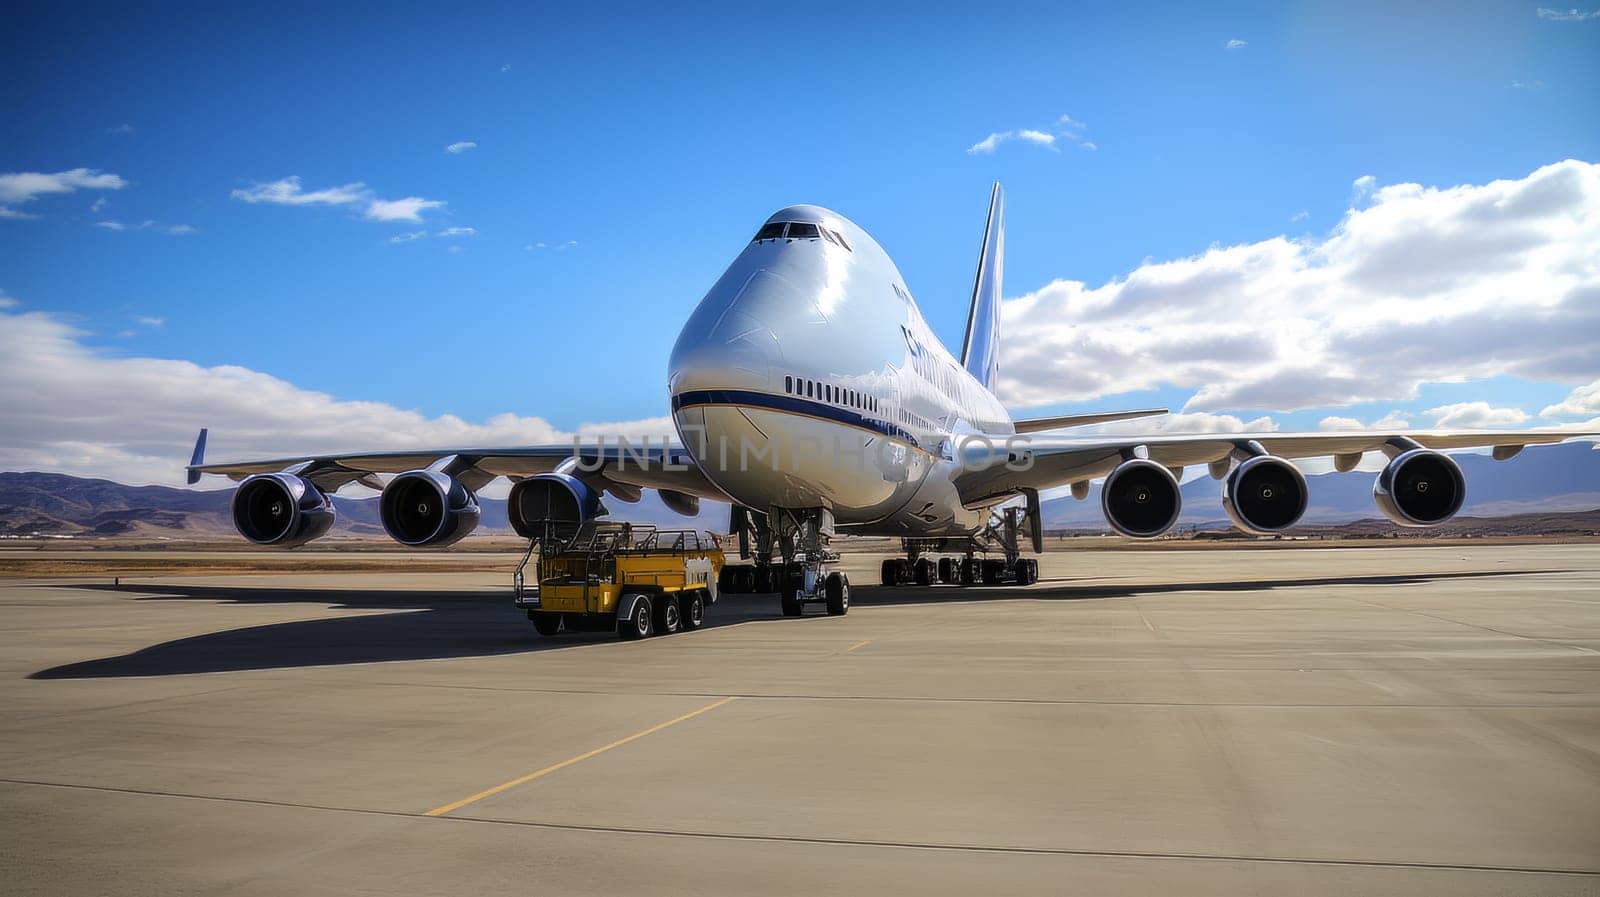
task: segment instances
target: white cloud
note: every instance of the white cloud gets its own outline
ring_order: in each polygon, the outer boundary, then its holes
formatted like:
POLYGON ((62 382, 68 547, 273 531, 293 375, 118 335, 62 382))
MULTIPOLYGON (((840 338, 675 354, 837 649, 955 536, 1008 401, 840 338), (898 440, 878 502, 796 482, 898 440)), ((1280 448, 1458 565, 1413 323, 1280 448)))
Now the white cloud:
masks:
POLYGON ((368 220, 387 222, 394 221, 420 222, 422 211, 444 207, 445 202, 413 196, 395 200, 377 199, 363 182, 358 182, 312 191, 305 191, 299 176, 290 176, 273 182, 256 183, 247 188, 233 190, 230 195, 234 198, 246 202, 296 206, 313 205, 360 205, 364 207, 362 214, 368 220))
POLYGON ((170 235, 190 235, 198 233, 198 229, 188 224, 179 224, 167 227, 165 232, 170 235))
POLYGON ((93 226, 113 231, 121 231, 125 230, 125 225, 118 221, 113 220, 94 221, 93 226))
POLYGON ((1358 177, 1352 183, 1352 203, 1362 200, 1369 196, 1377 186, 1377 178, 1371 174, 1358 177))
POLYGON ((1025 128, 991 133, 981 141, 967 148, 968 155, 981 155, 992 154, 1002 144, 1012 141, 1020 141, 1047 148, 1059 152, 1058 141, 1065 140, 1091 151, 1098 149, 1097 145, 1082 138, 1081 132, 1088 126, 1063 113, 1056 122, 1056 132, 1032 128, 1025 128))
POLYGON ((1421 413, 1434 417, 1434 426, 1442 428, 1499 428, 1512 427, 1526 422, 1529 418, 1528 414, 1517 408, 1490 406, 1487 402, 1477 401, 1450 404, 1429 409, 1421 413))
POLYGON ((154 316, 135 316, 134 321, 142 326, 153 328, 160 328, 165 326, 165 318, 154 316))
POLYGON ((1005 303, 1000 393, 1017 406, 1080 401, 1167 385, 1197 390, 1184 410, 1287 410, 1413 399, 1421 384, 1505 375, 1578 384, 1600 376, 1600 165, 1570 160, 1540 168, 1524 178, 1440 189, 1404 184, 1373 188, 1369 207, 1349 210, 1325 240, 1277 237, 1250 244, 1212 248, 1194 257, 1146 264, 1097 288, 1063 279, 1005 303))
POLYGON ((451 144, 444 148, 446 153, 453 154, 461 154, 478 147, 478 143, 471 141, 460 141, 451 144))
POLYGON ((20 304, 17 299, 8 295, 4 290, 0 290, 0 309, 11 308, 20 304))
POLYGON ((1536 8, 1536 14, 1539 18, 1552 21, 1582 21, 1596 19, 1600 19, 1600 9, 1583 11, 1573 8, 1562 10, 1547 8, 1536 8))
POLYGON ((499 68, 502 73, 511 71, 512 66, 509 64, 504 64, 499 68))
POLYGON ((38 216, 7 208, 11 204, 28 203, 42 195, 68 193, 81 189, 122 189, 128 182, 118 175, 87 168, 78 168, 49 174, 37 172, 16 172, 0 174, 0 218, 21 219, 34 218, 38 216))
POLYGON ((1289 219, 1291 223, 1297 223, 1305 220, 1309 218, 1309 211, 1302 210, 1293 214, 1289 219))
POLYGON ((437 232, 434 236, 443 237, 468 236, 473 236, 477 234, 476 228, 461 226, 456 227, 451 227, 437 232))
POLYGON ((1550 405, 1540 411, 1540 416, 1547 417, 1589 415, 1600 415, 1600 378, 1574 389, 1561 403, 1550 405))
POLYGON ((465 247, 458 244, 454 244, 447 247, 447 251, 451 253, 460 253, 465 251, 465 247))
POLYGON ((1092 141, 1084 140, 1078 143, 1079 147, 1087 151, 1098 151, 1098 145, 1092 141))
POLYGON ((421 213, 427 210, 439 208, 445 205, 444 201, 428 200, 418 197, 407 197, 397 200, 374 200, 369 203, 363 215, 369 220, 389 222, 394 221, 420 222, 422 218, 421 213))
MULTIPOLYGON (((429 417, 380 402, 343 400, 301 388, 269 375, 236 366, 201 367, 188 361, 107 356, 82 344, 82 333, 51 313, 0 313, 0 417, 9 424, 0 430, 0 469, 54 471, 133 482, 182 483, 182 470, 199 427, 211 427, 208 457, 217 460, 370 449, 375 450, 460 445, 518 445, 568 442, 573 435, 540 418, 501 414, 476 423, 450 415, 429 417)), ((655 418, 645 421, 582 425, 578 430, 588 435, 626 433, 660 438, 673 432, 669 419, 655 418)), ((209 486, 226 485, 225 479, 208 478, 209 486)))
POLYGON ((117 126, 106 129, 108 134, 123 135, 135 133, 135 127, 128 123, 124 123, 117 126))
POLYGON ((92 202, 89 209, 92 213, 99 213, 109 206, 109 200, 104 197, 99 197, 92 202))
POLYGON ((553 249, 556 251, 564 251, 578 246, 580 244, 575 240, 568 240, 554 245, 544 242, 538 242, 525 246, 525 250, 533 251, 536 250, 553 249))
POLYGON ((419 230, 400 234, 390 237, 388 242, 395 244, 410 242, 422 239, 427 237, 427 232, 419 230))
POLYGON ((1509 85, 1514 89, 1538 89, 1544 87, 1544 81, 1535 79, 1526 81, 1518 80, 1513 80, 1509 85))
POLYGON ((1236 39, 1230 39, 1224 44, 1225 50, 1237 50, 1247 46, 1248 42, 1244 40, 1234 38, 1236 39))
POLYGON ((303 189, 300 176, 290 176, 273 182, 257 183, 248 188, 232 190, 231 197, 249 203, 265 203, 283 205, 343 205, 361 202, 367 199, 368 191, 365 185, 359 182, 307 192, 303 189))

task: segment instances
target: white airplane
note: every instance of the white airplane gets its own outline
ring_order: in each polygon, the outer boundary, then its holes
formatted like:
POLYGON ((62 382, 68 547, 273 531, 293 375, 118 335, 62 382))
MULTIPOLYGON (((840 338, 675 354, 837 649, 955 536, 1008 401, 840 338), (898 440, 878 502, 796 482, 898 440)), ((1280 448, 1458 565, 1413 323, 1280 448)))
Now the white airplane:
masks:
POLYGON ((671 353, 668 378, 676 440, 360 453, 205 464, 203 430, 188 469, 191 484, 207 473, 242 480, 231 505, 238 532, 256 544, 295 548, 328 532, 335 516, 330 494, 352 481, 381 491, 381 517, 389 535, 406 546, 449 546, 479 522, 478 490, 502 475, 513 481, 507 507, 517 533, 548 545, 569 541, 607 513, 600 496, 637 502, 641 489, 657 489, 668 508, 693 515, 704 497, 733 503, 730 525, 745 563, 726 566, 719 582, 723 592, 779 592, 783 614, 799 615, 807 602, 825 603, 831 615, 848 612, 850 586, 829 543, 836 533, 901 537, 905 556, 883 562, 882 583, 1033 583, 1038 561, 1021 556, 1024 545, 1042 551, 1039 490, 1068 486, 1082 500, 1092 479, 1104 477, 1101 502, 1108 524, 1129 538, 1155 538, 1176 524, 1181 507, 1178 474, 1201 463, 1222 483, 1221 502, 1235 526, 1261 535, 1294 526, 1308 505, 1307 481, 1289 459, 1331 455, 1336 470, 1351 471, 1372 450, 1390 459, 1373 484, 1377 508, 1404 527, 1440 524, 1460 510, 1466 493, 1461 470, 1442 450, 1489 446, 1500 461, 1529 446, 1600 434, 1565 430, 1072 435, 1049 432, 1167 412, 1159 409, 1014 420, 993 393, 998 372, 1003 244, 1003 193, 993 187, 961 356, 951 354, 926 324, 901 274, 885 251, 860 227, 824 207, 793 205, 772 215, 693 311, 671 353))

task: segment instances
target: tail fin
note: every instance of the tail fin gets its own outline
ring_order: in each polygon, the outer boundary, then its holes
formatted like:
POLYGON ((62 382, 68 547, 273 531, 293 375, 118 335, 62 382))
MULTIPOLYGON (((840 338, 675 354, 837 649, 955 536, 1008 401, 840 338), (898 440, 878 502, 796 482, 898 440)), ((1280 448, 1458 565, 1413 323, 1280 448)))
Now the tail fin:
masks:
POLYGON ((1004 246, 1004 196, 1002 186, 997 181, 992 188, 991 201, 975 281, 962 352, 962 364, 979 382, 992 391, 998 378, 998 354, 1000 334, 1000 315, 1004 246))

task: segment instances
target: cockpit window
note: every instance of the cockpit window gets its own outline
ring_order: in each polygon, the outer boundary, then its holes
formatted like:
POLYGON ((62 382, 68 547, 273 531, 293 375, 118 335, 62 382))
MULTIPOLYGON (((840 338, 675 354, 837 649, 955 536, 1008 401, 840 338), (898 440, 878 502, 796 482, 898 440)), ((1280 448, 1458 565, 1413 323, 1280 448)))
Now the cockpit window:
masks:
POLYGON ((777 239, 783 236, 785 222, 773 222, 765 225, 760 229, 754 239, 758 241, 770 239, 777 239))
POLYGON ((804 238, 820 238, 819 228, 816 224, 799 222, 789 223, 787 237, 791 239, 804 238))
POLYGON ((826 232, 831 235, 835 242, 847 250, 853 251, 848 243, 840 233, 836 231, 830 230, 826 232))

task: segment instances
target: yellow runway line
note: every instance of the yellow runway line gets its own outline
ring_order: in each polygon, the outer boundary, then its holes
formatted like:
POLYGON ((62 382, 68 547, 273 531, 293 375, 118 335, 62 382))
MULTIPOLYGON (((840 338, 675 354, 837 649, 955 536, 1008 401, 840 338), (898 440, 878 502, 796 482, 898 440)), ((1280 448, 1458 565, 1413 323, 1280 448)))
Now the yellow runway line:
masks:
POLYGON ((854 644, 847 649, 846 653, 854 652, 858 649, 870 644, 872 640, 868 639, 867 640, 863 640, 854 644))
POLYGON ((720 707, 736 699, 730 696, 704 706, 582 754, 554 764, 456 801, 427 811, 426 816, 442 816, 491 796, 545 776, 567 767, 584 761, 720 707))

